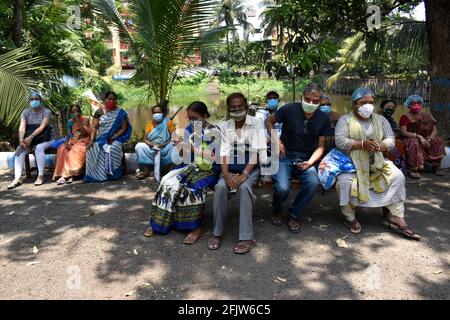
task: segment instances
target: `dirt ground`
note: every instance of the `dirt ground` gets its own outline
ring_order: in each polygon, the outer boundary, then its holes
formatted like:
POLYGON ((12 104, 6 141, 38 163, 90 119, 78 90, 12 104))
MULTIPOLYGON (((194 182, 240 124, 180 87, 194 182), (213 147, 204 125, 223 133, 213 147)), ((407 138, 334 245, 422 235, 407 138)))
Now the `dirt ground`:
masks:
POLYGON ((238 233, 238 214, 236 208, 236 199, 232 200, 223 245, 218 251, 207 250, 207 242, 212 223, 212 197, 208 201, 205 220, 206 235, 194 246, 186 246, 181 243, 185 235, 177 232, 148 239, 142 235, 148 221, 152 195, 155 189, 150 180, 138 181, 131 175, 121 181, 96 184, 86 184, 79 181, 71 185, 57 186, 52 182, 36 188, 30 181, 14 190, 5 190, 12 177, 12 170, 0 171, 0 299, 450 299, 450 173, 438 178, 428 173, 421 181, 407 180, 407 220, 412 228, 424 238, 421 242, 410 241, 384 228, 381 223, 381 209, 359 210, 357 214, 364 229, 360 235, 352 235, 344 225, 338 209, 337 195, 333 192, 323 195, 317 194, 303 220, 304 226, 300 234, 291 234, 285 225, 273 226, 270 222, 270 203, 272 196, 270 189, 256 189, 258 198, 254 212, 254 226, 257 245, 249 255, 237 255, 232 252, 238 233), (348 248, 338 248, 336 239, 344 237, 348 248))

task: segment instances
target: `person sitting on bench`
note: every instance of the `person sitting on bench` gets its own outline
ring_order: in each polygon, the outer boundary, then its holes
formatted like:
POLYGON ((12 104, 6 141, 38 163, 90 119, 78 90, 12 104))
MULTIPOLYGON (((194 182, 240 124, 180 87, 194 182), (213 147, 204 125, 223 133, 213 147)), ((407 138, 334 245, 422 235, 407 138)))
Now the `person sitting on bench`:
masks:
POLYGON ((304 89, 301 103, 292 103, 284 106, 268 117, 265 123, 269 134, 275 131, 274 124, 278 122, 284 124, 280 140, 275 134, 271 136, 276 142, 280 155, 278 172, 272 176, 274 184, 272 223, 279 226, 282 222, 282 203, 287 200, 290 190, 293 172, 303 184, 289 210, 290 216, 288 223, 289 230, 294 233, 300 232, 301 225, 298 220, 311 201, 320 184, 317 171, 313 165, 322 157, 324 152, 326 137, 332 135, 329 115, 319 110, 320 99, 322 90, 317 84, 311 83, 304 89))
POLYGON ((91 129, 89 123, 89 119, 82 115, 81 107, 78 105, 73 105, 70 110, 71 114, 68 123, 68 129, 69 135, 64 143, 59 146, 57 150, 55 170, 54 171, 53 180, 59 185, 72 182, 74 177, 80 176, 84 170, 86 155, 86 145, 90 142, 91 129))
POLYGON ((52 132, 51 121, 51 111, 43 106, 42 96, 36 92, 32 92, 29 98, 30 108, 28 108, 22 112, 18 135, 20 144, 15 152, 15 160, 14 171, 15 177, 13 181, 8 185, 7 189, 12 189, 22 184, 21 178, 26 154, 34 152, 38 171, 38 177, 35 183, 36 186, 44 184, 45 156, 45 150, 49 148, 53 141, 54 132, 52 132))

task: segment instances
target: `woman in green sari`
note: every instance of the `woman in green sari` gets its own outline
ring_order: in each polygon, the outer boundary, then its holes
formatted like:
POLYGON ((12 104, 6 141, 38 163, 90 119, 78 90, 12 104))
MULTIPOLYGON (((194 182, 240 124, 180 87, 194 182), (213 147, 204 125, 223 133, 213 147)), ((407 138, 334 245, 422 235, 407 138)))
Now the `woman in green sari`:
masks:
POLYGON ((210 124, 207 120, 210 116, 204 103, 197 101, 190 104, 187 110, 189 125, 185 130, 185 137, 189 137, 188 142, 177 144, 172 154, 174 159, 183 145, 183 153, 184 163, 164 176, 157 191, 152 204, 150 223, 144 234, 147 237, 151 237, 155 231, 162 234, 167 234, 173 229, 189 231, 189 233, 182 243, 187 244, 194 244, 202 235, 202 225, 208 187, 212 189, 217 182, 220 174, 220 165, 215 165, 215 152, 214 141, 220 141, 220 131, 218 127, 210 124))

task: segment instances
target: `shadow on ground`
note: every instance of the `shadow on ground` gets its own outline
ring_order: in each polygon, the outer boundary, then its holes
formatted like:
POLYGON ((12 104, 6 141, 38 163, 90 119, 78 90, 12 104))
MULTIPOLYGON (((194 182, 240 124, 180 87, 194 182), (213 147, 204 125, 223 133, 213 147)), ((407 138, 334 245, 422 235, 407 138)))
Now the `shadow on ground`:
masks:
POLYGON ((186 246, 181 243, 186 234, 173 232, 166 236, 158 235, 148 240, 142 234, 147 225, 153 191, 148 182, 136 181, 131 175, 121 181, 95 184, 78 182, 60 187, 49 183, 37 188, 29 183, 10 191, 4 190, 11 178, 11 171, 2 171, 0 177, 0 262, 2 273, 0 299, 7 299, 207 299, 450 299, 449 247, 450 243, 450 206, 447 200, 450 193, 449 172, 443 177, 428 176, 419 182, 407 180, 407 216, 410 226, 425 238, 420 242, 410 241, 385 229, 381 224, 381 210, 359 210, 358 215, 364 231, 356 236, 349 233, 339 213, 337 195, 331 192, 324 195, 317 194, 311 206, 303 218, 303 228, 300 234, 289 234, 286 225, 272 226, 270 222, 271 189, 258 189, 253 219, 257 245, 250 254, 240 256, 233 253, 233 246, 237 242, 238 226, 237 200, 232 199, 222 247, 216 251, 207 250, 207 244, 212 222, 212 194, 208 199, 205 221, 206 235, 194 246, 186 246), (349 248, 337 248, 336 239, 344 236, 349 248), (39 250, 33 254, 34 245, 39 250))

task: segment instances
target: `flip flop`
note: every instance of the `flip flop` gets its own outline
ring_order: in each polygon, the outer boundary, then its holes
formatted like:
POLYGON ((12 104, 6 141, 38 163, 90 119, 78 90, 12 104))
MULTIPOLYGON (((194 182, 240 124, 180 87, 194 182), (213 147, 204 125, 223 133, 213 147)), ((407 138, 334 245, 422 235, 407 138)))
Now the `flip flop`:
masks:
POLYGON ((208 248, 211 250, 216 250, 220 248, 222 240, 221 237, 213 236, 208 240, 208 248))
POLYGON ((419 241, 421 240, 421 236, 415 233, 407 226, 401 226, 393 222, 388 220, 384 220, 383 223, 384 226, 406 237, 406 238, 414 240, 419 241))
POLYGON ((273 225, 278 226, 282 224, 283 223, 282 216, 281 214, 272 214, 271 218, 271 222, 273 225))
POLYGON ((252 240, 247 240, 238 242, 235 247, 233 251, 237 254, 244 254, 250 252, 254 246, 255 246, 256 242, 253 238, 252 240))
POLYGON ((145 230, 144 235, 146 237, 152 237, 153 235, 153 231, 151 227, 149 227, 145 230))
POLYGON ((185 238, 183 241, 183 244, 190 245, 194 244, 202 237, 203 233, 204 232, 201 232, 197 235, 192 234, 194 233, 189 233, 185 238))
POLYGON ((291 219, 287 221, 287 225, 290 232, 293 233, 299 233, 301 230, 301 224, 297 222, 298 224, 298 226, 296 227, 292 227, 289 222, 293 219, 291 219))
POLYGON ((150 175, 147 175, 142 172, 140 172, 140 173, 136 175, 136 177, 138 180, 142 180, 148 177, 150 175))

